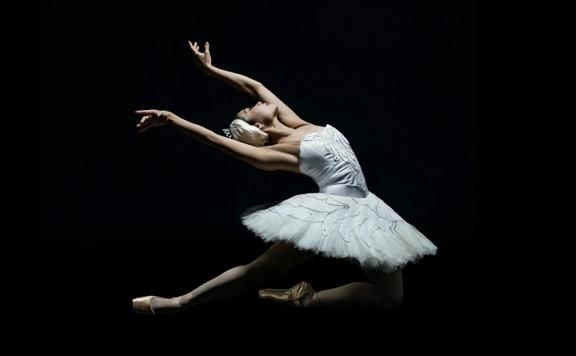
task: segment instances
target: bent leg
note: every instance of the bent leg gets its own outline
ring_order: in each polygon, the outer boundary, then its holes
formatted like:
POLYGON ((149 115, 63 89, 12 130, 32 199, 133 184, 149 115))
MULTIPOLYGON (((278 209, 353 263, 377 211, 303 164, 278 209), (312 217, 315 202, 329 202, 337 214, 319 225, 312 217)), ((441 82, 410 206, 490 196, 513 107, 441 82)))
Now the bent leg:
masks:
POLYGON ((366 270, 364 271, 370 282, 356 282, 348 284, 335 288, 317 292, 317 297, 318 305, 324 307, 374 307, 380 309, 389 310, 397 308, 401 302, 403 293, 402 278, 402 271, 398 270, 391 273, 387 273, 382 271, 372 271, 366 270))

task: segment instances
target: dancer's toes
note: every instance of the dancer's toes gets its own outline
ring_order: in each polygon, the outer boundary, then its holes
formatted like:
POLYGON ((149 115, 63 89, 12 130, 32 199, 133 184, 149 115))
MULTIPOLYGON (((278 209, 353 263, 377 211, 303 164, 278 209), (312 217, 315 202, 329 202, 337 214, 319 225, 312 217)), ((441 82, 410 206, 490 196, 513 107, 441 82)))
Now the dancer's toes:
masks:
POLYGON ((147 296, 133 299, 133 308, 134 312, 138 313, 147 314, 160 314, 173 312, 177 312, 183 310, 183 306, 181 305, 179 297, 173 298, 166 298, 154 296, 147 296))
POLYGON ((151 307, 151 300, 156 297, 152 296, 146 296, 144 297, 139 297, 132 300, 133 310, 134 312, 144 314, 154 314, 154 312, 152 308, 151 307))

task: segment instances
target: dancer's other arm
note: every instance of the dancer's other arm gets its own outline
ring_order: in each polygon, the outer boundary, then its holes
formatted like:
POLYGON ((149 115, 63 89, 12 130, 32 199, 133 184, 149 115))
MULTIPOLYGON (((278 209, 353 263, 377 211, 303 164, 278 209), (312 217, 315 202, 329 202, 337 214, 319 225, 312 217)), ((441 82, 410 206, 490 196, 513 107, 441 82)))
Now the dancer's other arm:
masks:
POLYGON ((205 53, 200 52, 197 42, 193 43, 189 42, 189 46, 194 53, 195 59, 198 65, 207 75, 215 77, 242 92, 254 98, 267 103, 272 103, 278 105, 278 119, 285 125, 294 129, 310 123, 302 119, 288 106, 260 82, 241 74, 221 69, 213 65, 208 42, 205 43, 205 53))
POLYGON ((258 169, 269 171, 283 170, 292 171, 296 165, 296 158, 289 154, 270 149, 267 147, 256 147, 218 134, 202 126, 186 120, 168 111, 151 109, 149 110, 137 110, 136 114, 143 116, 136 126, 140 132, 144 132, 150 128, 159 126, 170 125, 175 127, 194 139, 201 143, 217 149, 258 169))

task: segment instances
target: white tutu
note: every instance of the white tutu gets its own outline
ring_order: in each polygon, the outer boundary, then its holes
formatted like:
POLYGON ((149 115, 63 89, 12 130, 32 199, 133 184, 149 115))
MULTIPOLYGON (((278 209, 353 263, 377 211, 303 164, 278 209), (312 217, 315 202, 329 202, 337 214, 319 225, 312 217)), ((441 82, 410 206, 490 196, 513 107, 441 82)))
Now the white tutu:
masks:
POLYGON ((322 131, 308 134, 302 138, 300 145, 299 171, 314 180, 319 187, 319 193, 299 194, 277 203, 270 203, 258 205, 244 211, 242 215, 242 223, 250 230, 265 241, 286 241, 299 248, 329 257, 349 259, 364 268, 392 271, 425 255, 436 253, 436 246, 415 228, 404 220, 383 201, 368 190, 365 178, 357 158, 345 136, 333 126, 327 124, 322 131))
POLYGON ((377 196, 370 192, 365 198, 344 196, 322 193, 310 193, 296 195, 267 208, 262 204, 246 210, 242 215, 242 222, 247 228, 265 241, 285 241, 300 249, 306 250, 329 257, 350 259, 364 268, 379 269, 389 272, 417 260, 423 256, 436 253, 436 246, 410 224, 404 220, 377 196))

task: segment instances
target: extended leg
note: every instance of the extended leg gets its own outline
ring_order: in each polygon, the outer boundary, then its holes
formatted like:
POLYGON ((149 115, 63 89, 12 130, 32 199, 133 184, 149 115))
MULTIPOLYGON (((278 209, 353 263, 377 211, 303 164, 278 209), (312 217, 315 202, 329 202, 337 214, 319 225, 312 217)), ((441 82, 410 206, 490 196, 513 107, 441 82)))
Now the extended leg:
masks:
POLYGON ((212 279, 206 282, 190 292, 179 297, 173 298, 168 298, 154 297, 149 301, 150 309, 154 312, 169 311, 176 311, 184 308, 233 296, 238 294, 260 282, 275 278, 309 260, 316 255, 299 250, 284 242, 276 242, 260 256, 250 263, 232 268, 212 279))

